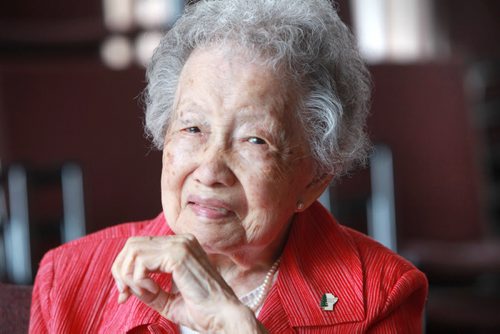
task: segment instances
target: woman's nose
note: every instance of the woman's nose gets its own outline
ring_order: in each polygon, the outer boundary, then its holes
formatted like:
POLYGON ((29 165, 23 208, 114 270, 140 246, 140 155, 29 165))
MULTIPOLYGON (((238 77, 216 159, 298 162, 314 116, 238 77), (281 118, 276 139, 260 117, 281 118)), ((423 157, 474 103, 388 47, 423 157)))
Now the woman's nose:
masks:
POLYGON ((202 155, 200 162, 194 172, 194 176, 197 181, 207 186, 227 186, 227 187, 231 186, 235 183, 236 177, 231 169, 228 165, 228 154, 223 149, 211 147, 213 148, 206 148, 202 155))

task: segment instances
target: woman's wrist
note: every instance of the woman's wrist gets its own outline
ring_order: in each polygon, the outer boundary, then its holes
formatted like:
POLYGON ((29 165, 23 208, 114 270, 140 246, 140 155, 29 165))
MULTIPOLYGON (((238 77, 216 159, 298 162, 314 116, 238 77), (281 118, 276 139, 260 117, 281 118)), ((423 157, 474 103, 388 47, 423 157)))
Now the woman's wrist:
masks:
POLYGON ((222 333, 234 333, 255 334, 259 334, 268 333, 264 326, 259 322, 254 313, 250 308, 245 305, 241 303, 234 303, 225 309, 222 316, 223 320, 221 325, 222 333))

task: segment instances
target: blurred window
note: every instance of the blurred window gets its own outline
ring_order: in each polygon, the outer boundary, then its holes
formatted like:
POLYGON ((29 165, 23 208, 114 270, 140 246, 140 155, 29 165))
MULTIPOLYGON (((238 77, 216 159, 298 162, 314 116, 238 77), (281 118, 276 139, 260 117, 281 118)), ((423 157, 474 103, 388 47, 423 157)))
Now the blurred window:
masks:
POLYGON ((358 40, 360 51, 364 57, 369 63, 390 62, 413 62, 435 58, 445 50, 444 44, 436 25, 432 0, 350 0, 352 9, 354 30, 358 40))
POLYGON ((181 15, 184 8, 184 0, 103 0, 103 8, 104 22, 111 35, 102 43, 101 50, 101 57, 104 63, 109 67, 116 70, 127 68, 134 63, 146 66, 150 59, 163 34, 174 24, 177 18, 181 15))

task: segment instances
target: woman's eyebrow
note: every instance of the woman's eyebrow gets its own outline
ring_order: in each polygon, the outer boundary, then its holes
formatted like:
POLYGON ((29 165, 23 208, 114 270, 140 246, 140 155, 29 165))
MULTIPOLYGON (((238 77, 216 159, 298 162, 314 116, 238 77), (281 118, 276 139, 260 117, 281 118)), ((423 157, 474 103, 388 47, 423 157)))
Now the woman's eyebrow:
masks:
POLYGON ((254 115, 252 116, 246 116, 239 118, 241 128, 250 128, 256 130, 256 134, 261 133, 272 135, 273 137, 276 132, 284 129, 278 124, 281 123, 270 117, 264 117, 261 115, 254 115))

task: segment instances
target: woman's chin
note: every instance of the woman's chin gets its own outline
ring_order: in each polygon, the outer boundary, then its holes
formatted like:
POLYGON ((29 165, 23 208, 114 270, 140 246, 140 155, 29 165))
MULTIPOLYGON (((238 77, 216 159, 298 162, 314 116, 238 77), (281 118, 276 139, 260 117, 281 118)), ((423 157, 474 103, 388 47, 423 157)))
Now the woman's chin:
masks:
POLYGON ((233 236, 228 236, 224 233, 204 233, 201 231, 193 231, 192 233, 197 239, 200 244, 207 254, 229 254, 234 252, 243 247, 243 238, 236 238, 236 234, 231 235, 233 236))
POLYGON ((233 251, 245 245, 246 232, 240 221, 235 219, 229 219, 225 217, 222 219, 211 219, 204 217, 199 217, 189 210, 185 211, 183 210, 176 220, 170 226, 175 234, 190 234, 194 235, 200 244, 207 253, 215 253, 219 254, 233 251))

